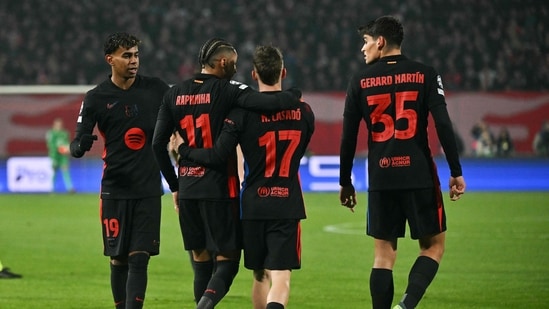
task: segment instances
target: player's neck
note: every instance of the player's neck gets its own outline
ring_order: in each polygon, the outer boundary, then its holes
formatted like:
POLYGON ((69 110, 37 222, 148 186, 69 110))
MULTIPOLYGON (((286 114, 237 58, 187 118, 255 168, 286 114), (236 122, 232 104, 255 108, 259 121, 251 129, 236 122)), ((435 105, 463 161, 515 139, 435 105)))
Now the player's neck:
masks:
POLYGON ((263 92, 282 91, 282 87, 280 83, 278 83, 274 85, 267 85, 262 83, 258 83, 259 91, 262 92, 263 92))
POLYGON ((135 80, 135 76, 130 78, 126 78, 119 76, 117 76, 113 74, 111 77, 111 80, 115 86, 116 85, 119 88, 126 90, 130 88, 133 84, 135 80))
POLYGON ((385 49, 381 50, 381 54, 380 58, 391 56, 401 55, 401 49, 393 48, 391 49, 385 49))
POLYGON ((201 73, 204 74, 214 75, 218 77, 219 78, 223 78, 223 74, 222 70, 216 69, 217 68, 212 68, 205 66, 207 67, 205 67, 201 69, 201 73))

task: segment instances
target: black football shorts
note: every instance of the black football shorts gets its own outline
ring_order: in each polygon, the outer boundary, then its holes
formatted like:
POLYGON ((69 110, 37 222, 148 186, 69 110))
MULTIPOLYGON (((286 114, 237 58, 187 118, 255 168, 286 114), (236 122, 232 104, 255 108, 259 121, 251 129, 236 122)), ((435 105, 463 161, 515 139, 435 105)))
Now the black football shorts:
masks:
POLYGON ((179 199, 179 221, 185 249, 190 250, 206 249, 211 252, 217 253, 238 250, 242 250, 242 233, 240 217, 240 209, 238 200, 217 201, 189 199, 179 199))
POLYGON ((271 270, 289 270, 301 268, 301 228, 299 219, 291 219, 287 220, 242 220, 244 245, 244 264, 247 269, 256 270, 266 269, 271 270))
POLYGON ((118 256, 127 256, 129 252, 136 251, 147 251, 151 255, 159 255, 160 237, 161 205, 161 197, 155 197, 139 199, 101 199, 100 213, 104 247, 104 255, 113 257, 118 256))
POLYGON ((438 234, 446 230, 446 218, 441 191, 434 187, 423 189, 397 190, 375 191, 368 192, 367 230, 367 234, 375 238, 389 240, 405 236, 406 222, 408 222, 412 239, 418 239, 426 236, 438 234))

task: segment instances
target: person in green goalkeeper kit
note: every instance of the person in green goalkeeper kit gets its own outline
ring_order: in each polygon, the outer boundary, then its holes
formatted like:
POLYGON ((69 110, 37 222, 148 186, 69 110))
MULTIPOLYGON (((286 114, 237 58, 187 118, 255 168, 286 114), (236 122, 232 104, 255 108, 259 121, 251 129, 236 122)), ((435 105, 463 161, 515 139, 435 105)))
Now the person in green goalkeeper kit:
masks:
POLYGON ((55 187, 55 182, 60 171, 67 192, 73 193, 75 192, 69 171, 69 156, 70 152, 69 147, 70 144, 68 131, 64 127, 62 118, 56 118, 53 122, 52 128, 46 132, 46 140, 48 151, 48 155, 51 160, 53 171, 53 184, 55 187))

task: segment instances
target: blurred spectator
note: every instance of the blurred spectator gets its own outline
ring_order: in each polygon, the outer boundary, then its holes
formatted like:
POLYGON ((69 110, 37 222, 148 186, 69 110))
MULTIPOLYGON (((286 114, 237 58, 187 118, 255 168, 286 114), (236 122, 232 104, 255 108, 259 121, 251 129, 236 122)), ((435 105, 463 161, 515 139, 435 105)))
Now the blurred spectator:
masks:
POLYGON ((475 156, 486 157, 490 157, 495 155, 496 149, 496 142, 495 137, 491 131, 487 123, 481 120, 472 127, 470 132, 473 139, 472 149, 475 156))
POLYGON ((541 129, 539 130, 535 136, 533 143, 533 149, 536 155, 545 157, 549 156, 549 120, 546 120, 542 125, 541 129))
POLYGON ((499 157, 508 157, 513 154, 514 149, 514 145, 508 129, 506 127, 502 127, 500 130, 496 139, 496 143, 497 149, 496 155, 499 157))
POLYGON ((492 136, 488 130, 483 130, 485 131, 482 131, 479 137, 475 142, 475 146, 474 150, 477 157, 493 157, 496 153, 496 145, 494 140, 492 136))
POLYGON ((181 2, 165 0, 145 0, 136 5, 133 1, 123 0, 116 1, 25 0, 21 1, 0 1, 0 18, 2 25, 0 32, 0 84, 95 84, 109 75, 100 58, 88 47, 101 45, 97 40, 113 32, 125 30, 145 39, 139 54, 143 60, 140 71, 147 75, 160 76, 169 83, 176 83, 196 69, 196 54, 203 37, 219 36, 235 43, 239 53, 239 71, 234 78, 253 85, 250 75, 253 46, 272 42, 286 52, 289 69, 294 80, 287 86, 297 86, 306 91, 344 91, 349 78, 349 68, 362 56, 351 47, 362 45, 355 27, 383 14, 398 15, 408 29, 403 44, 403 53, 411 58, 432 62, 444 77, 446 90, 549 90, 549 8, 545 2, 533 0, 492 2, 487 0, 416 0, 408 4, 400 1, 348 0, 335 1, 317 0, 250 1, 240 0, 219 1, 209 0, 192 0, 181 2), (463 27, 472 20, 476 21, 474 27, 463 27))
POLYGON ((474 140, 478 140, 480 137, 483 131, 487 129, 487 125, 484 121, 480 120, 479 122, 475 123, 475 124, 471 129, 470 133, 474 140))

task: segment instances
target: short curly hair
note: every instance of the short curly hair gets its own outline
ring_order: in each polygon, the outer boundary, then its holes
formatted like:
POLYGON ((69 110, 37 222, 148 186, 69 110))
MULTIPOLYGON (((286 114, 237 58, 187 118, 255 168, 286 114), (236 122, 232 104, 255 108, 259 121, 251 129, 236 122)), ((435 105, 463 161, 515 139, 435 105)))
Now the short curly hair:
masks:
POLYGON ((114 33, 108 36, 108 37, 104 44, 104 51, 105 55, 114 53, 119 47, 122 47, 128 49, 132 47, 138 46, 142 41, 133 35, 123 32, 118 33, 114 33))

